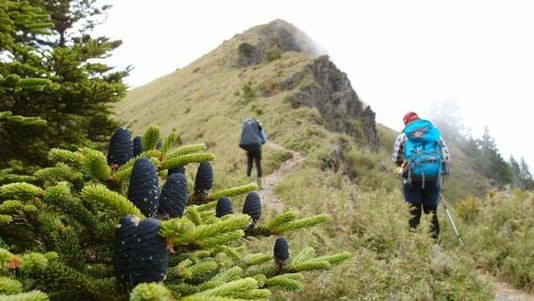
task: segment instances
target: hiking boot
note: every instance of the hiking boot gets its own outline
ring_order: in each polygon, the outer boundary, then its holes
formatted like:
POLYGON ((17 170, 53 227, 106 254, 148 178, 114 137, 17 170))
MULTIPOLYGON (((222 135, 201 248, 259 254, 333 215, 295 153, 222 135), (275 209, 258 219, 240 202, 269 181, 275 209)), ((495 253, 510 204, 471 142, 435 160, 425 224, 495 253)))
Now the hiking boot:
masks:
POLYGON ((262 177, 257 177, 257 181, 258 189, 262 190, 260 189, 264 188, 262 186, 262 177))

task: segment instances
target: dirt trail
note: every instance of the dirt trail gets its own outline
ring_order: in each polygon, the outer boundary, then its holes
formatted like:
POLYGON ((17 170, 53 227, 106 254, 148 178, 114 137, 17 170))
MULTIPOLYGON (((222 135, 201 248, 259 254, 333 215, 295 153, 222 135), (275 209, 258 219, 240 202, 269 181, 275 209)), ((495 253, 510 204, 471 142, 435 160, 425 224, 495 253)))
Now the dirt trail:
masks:
MULTIPOLYGON (((305 158, 300 153, 292 151, 293 157, 283 163, 279 169, 268 175, 264 176, 262 189, 258 191, 259 197, 263 200, 274 210, 276 214, 282 213, 284 209, 284 203, 274 195, 274 188, 279 182, 284 175, 301 165, 305 158)), ((534 301, 534 295, 528 294, 512 288, 508 284, 500 282, 494 282, 495 292, 495 296, 494 301, 534 301)), ((280 149, 285 149, 281 146, 271 142, 267 142, 269 147, 280 149)))
POLYGON ((527 294, 518 290, 511 288, 508 284, 500 282, 496 282, 494 286, 496 291, 495 294, 495 301, 534 301, 534 295, 527 294))
MULTIPOLYGON (((305 160, 300 153, 292 151, 293 157, 283 163, 279 169, 275 171, 271 174, 264 176, 263 181, 262 189, 258 193, 261 199, 268 203, 270 207, 274 210, 276 214, 282 213, 284 209, 284 206, 281 200, 276 197, 273 192, 274 188, 285 174, 293 170, 301 164, 305 160)), ((268 146, 279 149, 283 149, 283 147, 268 141, 268 146)))

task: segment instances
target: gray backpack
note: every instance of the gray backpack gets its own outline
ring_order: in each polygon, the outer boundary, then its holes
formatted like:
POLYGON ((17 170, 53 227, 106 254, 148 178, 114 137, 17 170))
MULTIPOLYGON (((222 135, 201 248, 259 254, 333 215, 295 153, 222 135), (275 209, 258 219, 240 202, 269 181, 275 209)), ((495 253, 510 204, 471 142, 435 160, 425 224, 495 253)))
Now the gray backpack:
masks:
POLYGON ((255 119, 251 118, 247 118, 243 124, 240 141, 238 146, 247 151, 253 151, 259 149, 264 142, 264 139, 260 135, 260 128, 258 123, 255 119))

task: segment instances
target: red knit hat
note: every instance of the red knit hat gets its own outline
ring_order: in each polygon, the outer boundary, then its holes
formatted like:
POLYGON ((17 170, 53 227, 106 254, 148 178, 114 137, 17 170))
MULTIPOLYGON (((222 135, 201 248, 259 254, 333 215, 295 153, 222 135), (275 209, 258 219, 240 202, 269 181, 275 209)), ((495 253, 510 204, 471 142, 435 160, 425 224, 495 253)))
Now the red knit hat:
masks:
POLYGON ((413 121, 414 121, 419 119, 419 116, 414 112, 410 111, 404 115, 403 120, 404 125, 406 125, 413 121))

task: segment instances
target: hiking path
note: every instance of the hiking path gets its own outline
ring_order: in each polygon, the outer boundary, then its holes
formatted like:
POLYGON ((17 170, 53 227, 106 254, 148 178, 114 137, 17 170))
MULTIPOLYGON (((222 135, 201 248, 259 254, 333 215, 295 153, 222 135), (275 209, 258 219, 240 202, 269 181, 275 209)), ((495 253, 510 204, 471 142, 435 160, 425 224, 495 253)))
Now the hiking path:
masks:
MULTIPOLYGON (((268 205, 278 214, 283 212, 284 208, 284 203, 274 194, 274 189, 284 176, 298 167, 303 163, 304 157, 299 152, 291 151, 293 155, 292 158, 282 163, 280 167, 272 173, 266 176, 264 176, 262 189, 258 191, 258 194, 263 201, 264 199, 268 205)), ((534 301, 534 296, 513 288, 504 282, 494 281, 495 294, 494 301, 534 301)), ((268 146, 279 149, 285 149, 281 146, 269 141, 268 146)))

